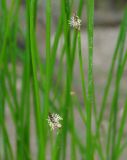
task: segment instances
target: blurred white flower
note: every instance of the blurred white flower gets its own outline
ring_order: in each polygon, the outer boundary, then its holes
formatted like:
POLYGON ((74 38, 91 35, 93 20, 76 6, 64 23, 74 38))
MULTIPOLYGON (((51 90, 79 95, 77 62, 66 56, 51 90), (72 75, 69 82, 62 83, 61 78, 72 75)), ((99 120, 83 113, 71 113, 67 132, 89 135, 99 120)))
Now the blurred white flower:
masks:
POLYGON ((53 114, 49 113, 48 118, 47 120, 49 125, 52 131, 53 130, 59 128, 63 127, 62 126, 59 121, 63 120, 64 119, 57 114, 53 113, 51 113, 53 114))
POLYGON ((75 93, 76 92, 72 91, 70 93, 71 96, 75 95, 75 93))
POLYGON ((69 25, 74 28, 78 30, 80 30, 82 20, 81 22, 81 20, 76 14, 75 12, 74 14, 71 18, 71 20, 69 20, 69 25))

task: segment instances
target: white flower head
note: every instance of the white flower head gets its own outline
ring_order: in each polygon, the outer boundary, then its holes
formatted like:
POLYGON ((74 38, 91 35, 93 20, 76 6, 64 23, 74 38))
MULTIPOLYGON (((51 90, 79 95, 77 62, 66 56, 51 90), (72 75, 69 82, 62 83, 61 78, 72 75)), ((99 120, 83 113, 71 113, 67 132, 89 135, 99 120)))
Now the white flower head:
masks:
POLYGON ((72 91, 70 93, 71 96, 75 95, 75 93, 76 92, 72 91))
POLYGON ((53 114, 49 113, 48 118, 47 120, 49 125, 52 131, 53 130, 59 128, 63 127, 62 126, 59 121, 63 120, 64 119, 57 114, 53 113, 51 113, 53 114))
POLYGON ((82 20, 81 22, 81 20, 76 14, 75 12, 74 14, 71 18, 71 20, 69 20, 69 25, 74 28, 78 30, 80 30, 82 20))

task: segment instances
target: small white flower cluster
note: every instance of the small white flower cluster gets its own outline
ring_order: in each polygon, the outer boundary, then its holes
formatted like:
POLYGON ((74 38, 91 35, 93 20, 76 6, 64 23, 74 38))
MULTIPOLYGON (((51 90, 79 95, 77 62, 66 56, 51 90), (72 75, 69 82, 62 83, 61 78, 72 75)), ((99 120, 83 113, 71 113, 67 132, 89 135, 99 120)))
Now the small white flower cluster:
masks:
POLYGON ((72 91, 70 93, 71 96, 75 95, 75 93, 76 92, 72 91))
POLYGON ((49 125, 52 131, 53 130, 59 128, 63 127, 62 126, 59 121, 63 120, 64 119, 57 114, 53 113, 51 113, 53 114, 49 113, 48 118, 47 120, 49 125))
POLYGON ((78 30, 80 30, 82 20, 81 22, 81 20, 76 14, 75 12, 74 14, 71 18, 71 20, 69 20, 69 25, 74 28, 78 30))

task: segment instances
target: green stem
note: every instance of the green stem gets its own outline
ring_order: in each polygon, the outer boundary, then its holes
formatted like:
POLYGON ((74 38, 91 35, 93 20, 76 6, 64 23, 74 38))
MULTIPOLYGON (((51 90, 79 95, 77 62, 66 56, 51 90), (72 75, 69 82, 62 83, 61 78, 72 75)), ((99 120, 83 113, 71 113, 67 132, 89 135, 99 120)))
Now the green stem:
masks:
POLYGON ((37 68, 35 60, 36 60, 36 42, 35 29, 34 20, 35 6, 36 0, 31 0, 30 4, 28 1, 28 3, 30 7, 29 11, 30 13, 29 12, 30 24, 30 43, 31 57, 32 63, 33 77, 34 89, 35 95, 35 99, 36 107, 35 105, 36 117, 36 124, 37 130, 38 146, 38 160, 45 159, 45 155, 44 150, 45 150, 44 145, 44 141, 42 131, 42 124, 41 109, 40 98, 38 82, 37 75, 37 68))
POLYGON ((93 151, 92 142, 93 144, 92 139, 92 129, 91 131, 92 120, 91 122, 92 117, 91 113, 92 113, 93 95, 93 91, 94 93, 93 86, 93 34, 94 22, 93 24, 94 16, 94 0, 87 0, 87 24, 88 40, 88 106, 86 107, 87 121, 86 139, 87 145, 86 143, 87 153, 87 159, 92 160, 93 158, 93 151))
POLYGON ((102 119, 104 116, 104 112, 106 108, 106 104, 110 88, 112 80, 112 76, 116 61, 116 60, 118 53, 121 43, 121 40, 123 36, 125 33, 124 29, 123 31, 124 26, 124 22, 126 18, 126 17, 124 14, 123 20, 121 25, 119 34, 116 46, 112 59, 112 61, 109 72, 108 77, 104 91, 102 102, 101 109, 99 114, 98 123, 98 128, 100 128, 100 125, 102 121, 102 119))
MULTIPOLYGON (((48 116, 49 108, 49 101, 50 85, 50 60, 51 48, 51 44, 50 39, 51 35, 50 31, 51 33, 51 0, 47 0, 46 3, 46 77, 45 88, 44 103, 43 114, 43 118, 44 124, 43 122, 44 134, 44 146, 45 144, 44 152, 46 155, 46 151, 47 135, 47 124, 46 120, 48 116)), ((46 159, 46 156, 45 157, 46 159)))

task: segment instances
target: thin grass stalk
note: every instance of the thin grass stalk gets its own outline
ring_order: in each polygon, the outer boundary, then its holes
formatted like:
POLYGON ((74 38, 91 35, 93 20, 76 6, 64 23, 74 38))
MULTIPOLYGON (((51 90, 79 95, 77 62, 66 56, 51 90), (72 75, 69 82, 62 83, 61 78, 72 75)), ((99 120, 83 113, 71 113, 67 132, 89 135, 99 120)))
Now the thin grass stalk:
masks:
MULTIPOLYGON (((0 42, 2 45, 4 36, 3 33, 4 29, 5 31, 6 22, 7 12, 6 7, 6 3, 2 0, 0 2, 0 9, 1 13, 0 26, 1 26, 0 31, 0 42)), ((1 51, 2 46, 1 44, 0 49, 1 51)))
POLYGON ((98 120, 97 115, 98 117, 97 110, 97 106, 96 102, 97 104, 96 100, 95 89, 94 79, 93 81, 93 110, 95 122, 97 125, 98 120))
MULTIPOLYGON (((9 29, 11 21, 12 19, 11 20, 14 11, 16 10, 14 10, 15 4, 13 0, 11 2, 11 6, 9 10, 7 15, 6 16, 6 23, 5 30, 5 34, 2 47, 1 53, 0 57, 1 56, 2 59, 3 57, 3 62, 6 58, 5 57, 7 56, 6 51, 7 40, 9 35, 10 27, 9 29)), ((13 86, 11 81, 11 77, 8 71, 8 65, 3 64, 5 65, 4 69, 5 68, 6 73, 9 80, 9 86, 11 86, 11 91, 13 91, 13 86)), ((18 105, 17 100, 14 94, 12 92, 12 96, 13 95, 16 108, 18 108, 18 105)))
POLYGON ((75 130, 75 121, 73 108, 73 104, 69 105, 71 106, 70 111, 71 116, 70 123, 71 126, 70 126, 72 130, 71 135, 71 160, 76 160, 77 158, 76 144, 74 132, 75 130))
POLYGON ((84 115, 84 111, 83 113, 82 108, 78 98, 76 96, 75 100, 75 104, 77 107, 77 109, 84 124, 86 124, 86 115, 84 115))
POLYGON ((63 27, 63 19, 62 14, 61 12, 60 18, 58 24, 58 25, 55 36, 54 42, 52 47, 52 51, 51 55, 52 53, 51 57, 52 55, 51 61, 50 76, 52 76, 54 68, 55 64, 54 66, 56 58, 56 57, 58 46, 62 31, 63 27))
POLYGON ((103 115, 104 117, 104 112, 106 108, 106 104, 110 88, 112 80, 112 74, 115 66, 116 60, 118 54, 119 48, 121 44, 121 38, 122 38, 124 34, 123 30, 124 22, 126 17, 124 16, 121 24, 119 33, 117 41, 115 50, 112 58, 112 62, 110 67, 108 76, 106 84, 104 91, 104 94, 103 95, 101 107, 98 120, 98 127, 96 128, 100 128, 100 125, 102 121, 103 115))
POLYGON ((11 6, 9 11, 7 17, 6 23, 4 36, 3 43, 0 56, 0 71, 3 67, 3 64, 2 63, 4 59, 7 42, 7 40, 9 33, 11 18, 13 13, 14 5, 14 3, 15 5, 14 0, 11 1, 11 6))
MULTIPOLYGON (((80 1, 79 9, 80 8, 82 8, 82 1, 80 1)), ((73 48, 73 52, 75 52, 74 47, 73 48)), ((74 43, 73 46, 76 46, 74 43)), ((66 1, 67 7, 68 5, 66 1)), ((66 9, 67 11, 68 6, 66 9)), ((80 9, 79 13, 81 11, 80 9)), ((69 13, 69 11, 66 12, 69 13)), ((70 77, 72 76, 70 75, 69 75, 70 77)), ((70 18, 66 19, 67 20, 70 18)), ((62 5, 62 7, 63 7, 63 6, 62 5)), ((68 36, 68 38, 69 38, 69 37, 68 36)), ((75 41, 75 43, 76 43, 76 42, 75 41)), ((73 67, 72 66, 72 68, 73 68, 73 67)), ((58 150, 58 152, 59 152, 59 151, 58 150)), ((57 156, 57 158, 58 158, 58 157, 57 156)))
POLYGON ((85 79, 84 75, 85 77, 83 67, 83 63, 82 58, 83 60, 82 56, 81 45, 81 34, 82 33, 78 32, 78 54, 79 52, 78 56, 79 54, 79 59, 80 71, 82 83, 82 89, 84 101, 85 107, 88 107, 88 103, 86 91, 85 79))
MULTIPOLYGON (((29 79, 27 74, 27 70, 28 70, 29 65, 28 63, 26 67, 25 63, 23 67, 22 80, 22 88, 21 93, 20 97, 21 95, 20 111, 20 131, 21 139, 20 146, 21 144, 20 151, 21 157, 27 158, 27 154, 25 154, 25 151, 26 149, 29 150, 29 145, 30 135, 28 135, 26 134, 29 129, 30 117, 30 102, 29 104, 30 99, 29 95, 30 79, 28 84, 28 79, 29 79), (29 109, 29 113, 27 112, 29 109), (26 127, 27 125, 28 127, 28 128, 26 127)), ((23 62, 26 63, 27 59, 25 55, 25 57, 26 60, 23 62)))
POLYGON ((105 155, 103 151, 102 150, 102 146, 100 145, 100 141, 98 144, 98 139, 96 139, 96 137, 92 137, 95 138, 95 146, 94 149, 95 147, 98 153, 98 157, 102 160, 105 160, 105 155))
MULTIPOLYGON (((30 117, 31 113, 30 102, 30 90, 31 92, 30 88, 30 84, 27 83, 25 84, 28 84, 26 90, 26 99, 25 100, 26 104, 25 102, 26 106, 25 104, 26 110, 25 116, 24 131, 24 137, 23 138, 24 146, 26 146, 27 152, 30 156, 30 117)), ((29 157, 31 156, 25 158, 29 160, 30 158, 29 157)), ((27 82, 29 82, 29 78, 28 77, 27 82)), ((28 72, 28 70, 26 71, 28 72)), ((26 74, 28 75, 28 73, 26 74)))
MULTIPOLYGON (((76 150, 77 146, 76 147, 75 133, 74 135, 75 129, 75 124, 74 120, 75 122, 74 113, 74 105, 71 101, 72 104, 69 106, 71 106, 70 110, 71 118, 70 122, 72 130, 71 139, 71 158, 72 160, 76 160, 77 158, 76 150)), ((73 75, 74 65, 75 57, 76 49, 77 35, 80 34, 76 31, 78 30, 74 31, 73 40, 71 51, 71 56, 72 62, 71 66, 72 70, 71 68, 72 76, 72 81, 73 79, 73 75)), ((79 13, 77 13, 80 18, 81 16, 84 4, 84 2, 85 1, 81 0, 79 1, 78 12, 79 13)), ((80 43, 79 49, 81 52, 81 41, 80 43)), ((71 6, 70 10, 71 10, 73 2, 73 0, 71 6)))
POLYGON ((127 148, 127 141, 125 141, 120 147, 120 148, 117 154, 117 158, 121 158, 120 157, 125 149, 127 148))
MULTIPOLYGON (((23 78, 23 82, 22 82, 24 87, 21 88, 24 88, 24 91, 23 90, 22 95, 25 90, 26 94, 26 96, 22 99, 22 103, 24 104, 26 108, 25 118, 24 131, 25 129, 24 134, 24 139, 23 139, 28 152, 30 155, 30 116, 31 112, 30 101, 30 90, 31 92, 30 87, 31 87, 30 83, 31 79, 30 75, 31 71, 30 56, 30 51, 31 53, 30 46, 30 32, 29 27, 30 29, 29 13, 29 5, 27 0, 27 3, 26 8, 27 6, 26 12, 26 16, 27 30, 26 45, 27 49, 25 50, 27 50, 25 58, 26 60, 24 64, 24 75, 26 78, 26 90, 25 87, 25 78, 23 78), (26 73, 25 71, 26 68, 26 73)), ((25 158, 29 160, 31 158, 27 157, 29 158, 25 158)))
POLYGON ((10 111, 14 125, 16 126, 16 122, 17 122, 16 118, 16 114, 15 107, 14 107, 9 94, 8 91, 7 87, 5 86, 4 85, 4 89, 6 89, 6 92, 5 97, 10 111))
POLYGON ((12 69, 12 73, 13 87, 13 91, 14 95, 16 98, 17 100, 17 93, 16 86, 17 82, 16 63, 16 52, 15 48, 17 47, 17 36, 18 24, 18 20, 20 8, 20 0, 17 0, 15 4, 15 7, 13 13, 13 27, 14 25, 13 30, 13 34, 14 35, 10 34, 10 50, 12 51, 11 53, 12 69))
MULTIPOLYGON (((76 146, 81 149, 80 151, 82 154, 84 158, 84 153, 85 155, 84 151, 86 151, 85 147, 81 141, 79 137, 77 132, 76 132, 75 127, 73 131, 72 129, 72 126, 71 128, 72 123, 68 122, 69 128, 68 128, 71 135, 72 133, 73 132, 73 134, 75 138, 74 137, 76 145, 76 146)), ((56 144, 55 144, 52 158, 53 160, 60 159, 60 155, 61 151, 60 153, 61 149, 61 145, 60 144, 62 140, 61 139, 61 132, 57 135, 58 137, 56 139, 56 144)), ((51 101, 51 103, 53 110, 53 111, 58 112, 58 109, 54 105, 51 101)))
POLYGON ((37 76, 37 70, 36 61, 35 63, 36 57, 35 59, 36 55, 35 56, 36 52, 36 39, 35 32, 34 17, 35 9, 34 11, 35 0, 31 0, 30 4, 28 1, 28 4, 30 8, 27 9, 29 9, 30 27, 29 29, 30 33, 30 45, 31 55, 32 65, 33 75, 33 79, 35 95, 35 99, 36 107, 35 105, 36 117, 36 126, 37 136, 38 140, 37 138, 38 146, 38 160, 45 159, 45 155, 44 150, 45 150, 44 145, 44 141, 42 131, 43 131, 42 129, 42 125, 41 108, 40 99, 39 88, 37 76))
MULTIPOLYGON (((113 111, 114 109, 113 114, 114 112, 113 117, 113 127, 112 142, 112 158, 115 160, 114 149, 115 149, 116 141, 117 124, 117 118, 118 114, 117 116, 118 110, 118 103, 119 91, 121 79, 122 62, 123 54, 124 47, 122 47, 120 52, 118 64, 116 79, 115 90, 113 106, 113 111)), ((125 38, 124 36, 123 43, 125 43, 125 38)))
POLYGON ((99 146, 97 148, 95 147, 94 148, 93 152, 96 150, 101 157, 102 157, 103 154, 103 158, 101 159, 105 159, 105 157, 102 145, 100 137, 100 135, 95 135, 94 140, 95 146, 96 146, 99 146))
MULTIPOLYGON (((71 52, 72 56, 72 67, 74 64, 75 56, 76 50, 77 36, 78 35, 77 32, 74 32, 74 38, 73 39, 71 52)), ((82 0, 80 0, 79 4, 78 9, 77 15, 80 17, 81 17, 84 5, 84 1, 82 0)))
MULTIPOLYGON (((0 95, 0 129, 1 127, 0 134, 0 138, 4 138, 3 139, 1 142, 1 147, 2 147, 4 147, 0 149, 2 150, 3 148, 3 153, 2 157, 3 159, 7 159, 8 157, 9 156, 13 158, 12 149, 8 140, 9 139, 8 134, 5 133, 5 126, 4 128, 5 122, 5 112, 6 102, 5 104, 6 100, 6 93, 7 92, 5 89, 6 82, 5 84, 6 76, 6 67, 2 68, 0 70, 0 89, 2 92, 0 95), (9 148, 9 153, 8 151, 9 148), (3 143, 3 146, 2 145, 3 143)), ((4 47, 4 43, 3 42, 1 54, 4 52, 6 54, 3 57, 4 65, 6 66, 8 65, 7 60, 6 47, 5 49, 4 47), (3 47, 4 49, 3 51, 3 47)), ((4 17, 3 23, 4 21, 6 26, 7 23, 7 19, 6 18, 10 15, 6 14, 2 17, 4 17)), ((5 13, 7 12, 6 3, 7 2, 3 2, 4 12, 5 13)), ((4 37, 4 41, 6 38, 7 37, 4 37)))
MULTIPOLYGON (((29 31, 29 21, 28 17, 26 18, 27 28, 27 32, 26 45, 27 49, 26 50, 23 69, 22 78, 22 88, 21 92, 20 113, 20 124, 21 122, 20 130, 21 140, 20 145, 21 143, 20 152, 20 158, 22 159, 24 158, 29 159, 29 157, 25 150, 27 150, 28 153, 30 153, 30 121, 30 89, 30 45, 29 36, 30 38, 29 31)), ((26 15, 27 16, 27 12, 26 15)))
POLYGON ((86 157, 85 155, 86 154, 86 149, 82 141, 82 139, 80 139, 79 135, 75 128, 73 130, 72 127, 70 126, 71 124, 69 123, 69 131, 71 134, 73 133, 73 135, 75 139, 75 143, 76 143, 76 150, 78 148, 80 153, 81 153, 83 159, 86 157), (71 133, 71 132, 73 132, 71 133))
POLYGON ((44 136, 44 148, 45 160, 46 158, 46 152, 47 136, 47 125, 46 120, 48 116, 49 108, 49 101, 50 85, 50 62, 51 46, 51 39, 50 41, 51 35, 51 0, 47 0, 46 3, 46 77, 45 90, 44 101, 43 116, 44 124, 43 122, 44 136))
MULTIPOLYGON (((73 106, 74 104, 69 105, 71 106, 70 111, 71 116, 71 120, 70 121, 72 130, 71 139, 71 158, 72 160, 76 160, 77 159, 76 150, 76 144, 74 132, 75 132, 74 129, 75 131, 74 126, 75 128, 74 119, 74 113, 73 109, 74 110, 73 106)), ((71 55, 72 59, 71 57, 72 61, 71 67, 72 69, 71 68, 72 75, 72 81, 73 79, 73 75, 74 63, 75 59, 76 47, 77 38, 78 32, 76 31, 74 31, 73 43, 72 44, 71 55)), ((82 13, 84 1, 80 0, 78 8, 78 13, 77 13, 80 18, 82 13)), ((73 0, 71 6, 70 10, 71 10, 73 2, 73 0)))
MULTIPOLYGON (((56 85, 54 89, 54 96, 53 96, 53 101, 55 101, 57 99, 58 94, 60 94, 58 92, 59 91, 59 88, 62 82, 61 82, 63 80, 63 66, 62 65, 59 67, 58 74, 57 74, 58 76, 57 77, 58 77, 56 81, 56 85), (61 83, 60 83, 61 82, 61 83)), ((62 51, 61 51, 60 60, 59 60, 59 64, 63 64, 63 60, 65 55, 65 46, 63 46, 62 51)))
POLYGON ((97 125, 96 130, 96 135, 99 139, 100 135, 100 132, 99 134, 100 127, 104 113, 104 112, 106 108, 106 104, 110 88, 110 87, 112 80, 112 74, 115 66, 116 60, 118 53, 121 43, 121 38, 122 38, 124 34, 123 30, 124 20, 125 16, 122 21, 122 22, 119 33, 117 42, 116 46, 112 59, 112 61, 109 72, 108 77, 104 91, 103 97, 102 99, 102 103, 100 111, 97 125))
MULTIPOLYGON (((9 157, 7 158, 12 158, 10 159, 14 160, 14 156, 11 144, 10 142, 8 133, 4 123, 3 123, 2 127, 4 135, 5 140, 4 138, 4 140, 6 144, 6 148, 7 146, 6 150, 7 151, 9 152, 9 157)), ((6 153, 6 157, 8 155, 6 151, 6 153)))
POLYGON ((3 27, 6 25, 7 15, 8 15, 7 4, 6 0, 1 0, 1 4, 0 7, 2 16, 0 16, 4 18, 2 19, 1 17, 2 20, 0 22, 3 22, 0 24, 5 24, 3 25, 1 25, 1 30, 5 28, 3 27))
MULTIPOLYGON (((70 50, 71 46, 70 48, 70 35, 67 24, 69 17, 70 14, 69 1, 65 1, 67 2, 63 2, 63 12, 65 24, 64 25, 64 33, 66 42, 65 44, 66 48, 67 60, 67 79, 66 83, 67 87, 66 92, 66 100, 64 108, 65 107, 66 108, 70 103, 70 105, 72 108, 71 104, 72 106, 71 101, 70 92, 73 73, 73 68, 71 55, 70 50)), ((65 148, 66 144, 66 139, 67 125, 68 121, 67 123, 68 120, 67 119, 68 114, 69 110, 67 109, 63 109, 65 110, 63 118, 65 122, 63 122, 63 126, 66 127, 66 129, 64 128, 66 130, 62 131, 65 132, 64 135, 65 136, 63 149, 64 149, 63 156, 62 158, 65 159, 66 152, 65 148), (65 116, 66 118, 64 118, 65 116)), ((79 8, 82 6, 80 5, 82 1, 80 1, 79 8)), ((74 124, 71 125, 74 127, 74 124)), ((74 152, 75 148, 74 150, 75 146, 73 149, 74 152)), ((72 135, 73 137, 73 134, 72 135)))
MULTIPOLYGON (((117 82, 117 86, 114 92, 112 105, 110 110, 109 121, 107 133, 108 133, 107 138, 106 150, 106 154, 107 158, 110 157, 110 152, 109 154, 110 150, 110 147, 112 143, 114 143, 113 141, 111 144, 111 137, 112 129, 112 125, 114 128, 113 123, 113 118, 114 110, 113 109, 115 108, 113 108, 116 104, 117 106, 117 102, 118 103, 116 99, 118 96, 119 87, 120 83, 119 85, 120 81, 119 83, 117 82)), ((115 131, 114 134, 116 134, 115 131)), ((115 80, 117 81, 119 80, 115 80)), ((116 114, 116 111, 115 112, 116 114)))
MULTIPOLYGON (((80 69, 82 82, 82 86, 84 99, 85 102, 84 102, 86 105, 86 89, 85 84, 84 73, 83 68, 82 57, 81 53, 82 55, 81 50, 81 41, 80 32, 76 33, 78 34, 78 43, 79 55, 80 69)), ((76 154, 75 156, 76 153, 75 148, 74 138, 74 135, 72 134, 72 146, 71 144, 72 152, 72 157, 71 155, 72 159, 73 160, 77 159, 76 158, 76 154)), ((73 110, 73 109, 72 106, 70 111, 71 115, 71 118, 72 116, 71 121, 71 126, 73 130, 73 132, 71 133, 74 133, 74 121, 73 123, 74 119, 73 115, 74 117, 73 113, 74 115, 73 110)))
POLYGON ((6 0, 1 0, 1 5, 2 9, 4 12, 5 15, 7 11, 7 4, 6 0))
MULTIPOLYGON (((5 66, 4 70, 6 74, 7 82, 9 83, 7 83, 9 86, 9 90, 11 94, 11 97, 8 91, 7 93, 7 89, 5 85, 4 88, 5 91, 6 89, 6 95, 5 95, 7 98, 7 100, 10 106, 10 102, 11 102, 10 100, 12 97, 13 103, 12 107, 11 105, 10 108, 11 112, 13 117, 13 119, 15 123, 14 122, 15 126, 17 135, 16 139, 17 137, 16 141, 17 145, 17 147, 19 143, 18 128, 19 127, 18 124, 20 123, 17 123, 19 119, 18 115, 19 111, 18 113, 19 107, 16 96, 14 94, 13 90, 13 86, 11 77, 10 73, 8 69, 8 65, 6 63, 5 66)), ((7 53, 4 58, 4 62, 7 61, 7 53)), ((18 152, 18 146, 16 149, 17 149, 17 154, 18 152)))
MULTIPOLYGON (((4 67, 1 71, 0 69, 0 90, 3 92, 0 92, 0 142, 1 140, 0 151, 1 156, 4 160, 5 157, 6 159, 8 154, 6 154, 7 150, 7 146, 5 141, 6 139, 4 134, 3 127, 5 120, 5 102, 6 98, 5 100, 6 90, 4 89, 5 85, 5 78, 6 74, 5 69, 4 67)), ((5 66, 7 63, 7 62, 6 58, 4 58, 5 62, 5 66)), ((1 4, 4 5, 6 4, 1 4)), ((6 19, 5 22, 6 24, 6 19)), ((4 23, 4 20, 3 21, 4 23)))
POLYGON ((120 123, 120 127, 118 133, 117 141, 115 147, 114 155, 116 160, 118 159, 118 154, 117 154, 120 149, 121 139, 122 141, 123 132, 125 127, 127 116, 127 99, 126 97, 126 102, 125 103, 123 112, 121 122, 120 123))
MULTIPOLYGON (((68 71, 70 71, 71 64, 70 66, 71 61, 70 52, 70 47, 68 45, 70 41, 70 36, 67 23, 69 18, 69 8, 68 1, 64 2, 65 1, 61 1, 61 5, 62 9, 63 19, 65 23, 64 24, 64 32, 65 42, 65 46, 67 57, 67 75, 68 75, 66 81, 66 87, 67 87, 65 99, 65 103, 63 109, 63 113, 64 111, 63 116, 64 121, 63 123, 64 129, 63 127, 64 131, 62 133, 64 134, 62 135, 64 140, 61 141, 61 135, 58 136, 56 141, 56 145, 55 145, 56 147, 60 145, 63 145, 64 143, 64 146, 62 146, 63 151, 62 155, 62 159, 65 159, 66 155, 66 150, 65 145, 66 147, 66 142, 67 126, 68 124, 66 123, 68 118, 64 118, 64 117, 68 117, 68 104, 70 104, 70 80, 68 81, 69 77, 71 80, 71 74, 69 76, 69 72, 70 73, 72 73, 68 71)), ((60 153, 61 149, 60 147, 55 153, 55 148, 54 151, 54 159, 60 157, 60 153)))
POLYGON ((70 17, 70 4, 68 0, 64 1, 62 1, 62 6, 64 25, 64 36, 66 52, 66 63, 67 67, 66 76, 66 88, 65 99, 65 103, 63 107, 63 124, 62 141, 62 160, 65 160, 66 158, 66 152, 67 138, 68 122, 69 111, 69 107, 71 104, 71 99, 70 95, 71 87, 72 74, 71 69, 72 71, 71 66, 71 55, 70 50, 71 46, 70 41, 70 32, 68 24, 68 21, 70 17))
POLYGON ((37 16, 37 8, 38 0, 36 0, 34 4, 34 27, 36 30, 36 26, 37 22, 36 24, 37 16))
MULTIPOLYGON (((0 76, 1 78, 1 82, 2 86, 0 86, 0 89, 3 91, 1 97, 2 99, 0 101, 0 115, 1 113, 0 120, 0 126, 2 130, 3 135, 3 139, 4 143, 3 142, 4 147, 3 145, 4 149, 4 155, 3 155, 5 159, 9 157, 13 160, 14 158, 14 157, 11 144, 10 143, 9 136, 7 132, 7 130, 5 126, 5 103, 7 90, 5 90, 5 84, 6 86, 5 81, 5 68, 4 71, 2 74, 2 76, 0 76)), ((4 63, 5 61, 5 65, 7 65, 7 61, 5 59, 4 63)))
MULTIPOLYGON (((71 99, 70 106, 70 115, 71 115, 69 120, 70 124, 70 126, 69 126, 71 129, 71 160, 76 160, 77 158, 77 149, 76 151, 77 146, 75 138, 75 121, 74 106, 75 106, 72 100, 71 99)), ((72 98, 73 100, 73 96, 72 94, 72 98)))
MULTIPOLYGON (((112 135, 112 145, 111 143, 112 147, 112 159, 114 157, 115 158, 113 154, 115 146, 116 140, 116 131, 117 125, 116 127, 117 123, 117 119, 118 105, 119 90, 120 84, 120 79, 118 78, 120 78, 118 74, 120 73, 118 69, 117 75, 115 87, 115 92, 114 93, 112 107, 111 105, 112 111, 111 110, 112 114, 110 114, 113 120, 114 121, 111 120, 110 124, 112 122, 113 131, 111 132, 113 132, 112 135)), ((119 64, 118 66, 120 67, 119 64)), ((111 140, 110 137, 109 139, 111 140)), ((110 144, 109 142, 108 144, 110 144)))
POLYGON ((0 134, 1 148, 1 153, 0 151, 2 158, 6 158, 6 153, 5 155, 6 150, 6 146, 7 147, 5 142, 5 138, 3 130, 3 127, 2 127, 4 123, 5 119, 5 91, 3 87, 4 87, 5 83, 5 74, 3 69, 3 73, 0 73, 0 90, 2 91, 3 90, 2 94, 1 92, 0 95, 0 134))
MULTIPOLYGON (((38 50, 37 45, 36 43, 35 48, 37 54, 35 55, 36 57, 35 56, 36 60, 36 66, 37 64, 40 72, 40 79, 43 83, 44 88, 45 87, 45 83, 46 79, 44 77, 45 73, 44 66, 42 62, 42 56, 41 58, 38 50)), ((36 0, 34 4, 34 27, 36 33, 36 29, 37 17, 37 8, 38 0, 36 0)))
POLYGON ((127 25, 126 18, 125 18, 127 13, 125 10, 124 19, 123 25, 122 27, 123 33, 122 35, 124 36, 121 36, 121 44, 119 50, 120 50, 118 63, 116 79, 115 90, 114 92, 112 106, 110 112, 110 117, 108 131, 108 136, 106 149, 107 153, 107 156, 109 156, 110 144, 111 132, 111 128, 112 124, 114 128, 113 132, 112 147, 113 147, 112 150, 112 155, 113 157, 113 152, 115 151, 113 151, 115 146, 115 142, 116 128, 117 110, 119 90, 120 85, 120 81, 122 77, 121 72, 121 71, 125 69, 120 67, 122 67, 121 60, 122 62, 123 52, 125 40, 125 36, 126 28, 127 25), (112 123, 112 118, 114 123, 113 125, 112 123), (113 117, 114 116, 116 117, 113 117))
MULTIPOLYGON (((17 90, 16 88, 17 80, 16 65, 17 61, 16 63, 16 52, 15 48, 17 47, 17 37, 18 23, 18 19, 20 7, 20 0, 19 0, 15 3, 15 7, 13 12, 14 20, 13 24, 14 26, 13 31, 13 35, 9 35, 13 38, 12 42, 9 43, 11 44, 10 48, 11 46, 10 50, 14 51, 11 53, 12 63, 12 74, 13 78, 12 76, 13 86, 13 91, 12 91, 15 98, 17 102, 16 103, 18 104, 17 90)), ((21 130, 20 121, 21 123, 20 118, 20 108, 19 106, 16 110, 18 111, 16 111, 17 113, 17 121, 16 128, 17 134, 16 132, 17 136, 17 159, 19 159, 19 160, 23 158, 23 155, 21 154, 23 151, 23 145, 21 148, 22 133, 20 132, 21 130)))
MULTIPOLYGON (((126 108, 127 101, 125 101, 125 103, 122 117, 119 129, 118 134, 116 141, 117 141, 116 144, 116 146, 114 148, 114 155, 117 160, 118 157, 118 153, 117 155, 119 148, 120 150, 120 144, 122 137, 123 132, 125 124, 126 117, 127 113, 127 108, 126 110, 127 106, 126 108)), ((125 65, 127 61, 127 51, 126 51, 124 56, 123 61, 121 65, 120 75, 121 79, 124 71, 125 65)))
MULTIPOLYGON (((78 48, 79 52, 78 50, 79 56, 79 61, 80 67, 80 71, 82 82, 82 88, 83 92, 84 102, 85 106, 88 107, 88 103, 86 91, 85 80, 84 75, 83 64, 82 59, 84 58, 82 58, 81 43, 81 34, 82 33, 78 32, 78 48)), ((97 146, 100 155, 103 160, 105 158, 101 155, 104 155, 102 154, 102 150, 98 147, 97 146)), ((82 113, 80 114, 83 119, 84 124, 86 124, 87 125, 85 116, 81 114, 84 114, 82 113)), ((96 112, 95 115, 96 117, 96 112)), ((96 139, 95 137, 94 139, 96 139)))
POLYGON ((45 103, 45 108, 46 108, 44 112, 44 115, 47 116, 48 114, 49 104, 49 100, 48 102, 49 98, 49 91, 50 87, 49 85, 50 81, 49 83, 50 66, 50 62, 51 46, 51 38, 50 40, 51 36, 51 1, 49 0, 46 2, 46 82, 47 80, 46 84, 45 103))
MULTIPOLYGON (((125 67, 127 60, 127 49, 126 51, 123 59, 122 66, 121 68, 125 68, 125 67)), ((121 77, 123 74, 123 70, 121 70, 121 77)))
POLYGON ((93 96, 93 34, 94 22, 93 24, 94 16, 94 0, 87 0, 87 6, 86 4, 87 10, 87 25, 88 41, 88 106, 86 108, 87 121, 86 136, 86 147, 87 151, 86 155, 87 159, 88 159, 92 160, 93 158, 93 151, 92 132, 91 127, 92 123, 91 119, 92 121, 92 112, 93 96))
MULTIPOLYGON (((5 65, 5 69, 7 81, 9 90, 11 94, 10 97, 12 98, 14 105, 16 111, 18 111, 19 106, 17 98, 14 93, 13 85, 10 71, 9 70, 8 65, 5 65)), ((16 112, 16 114, 17 114, 17 113, 16 112)))
MULTIPOLYGON (((10 96, 13 100, 14 109, 12 106, 11 109, 12 112, 12 107, 13 109, 13 113, 14 111, 13 116, 14 116, 13 119, 16 120, 14 124, 15 124, 16 134, 16 139, 17 137, 16 142, 17 146, 16 147, 16 153, 18 157, 19 155, 20 141, 19 129, 20 125, 19 127, 20 122, 18 121, 20 121, 19 118, 19 106, 18 101, 17 97, 18 99, 16 92, 16 85, 15 83, 11 83, 13 82, 12 78, 12 74, 10 74, 8 67, 8 63, 5 68, 7 76, 7 81, 10 83, 6 83, 9 85, 9 89, 11 93, 11 95, 9 95, 9 92, 5 94, 7 94, 7 98, 8 97, 10 96)), ((15 63, 14 64, 15 66, 15 63)))

